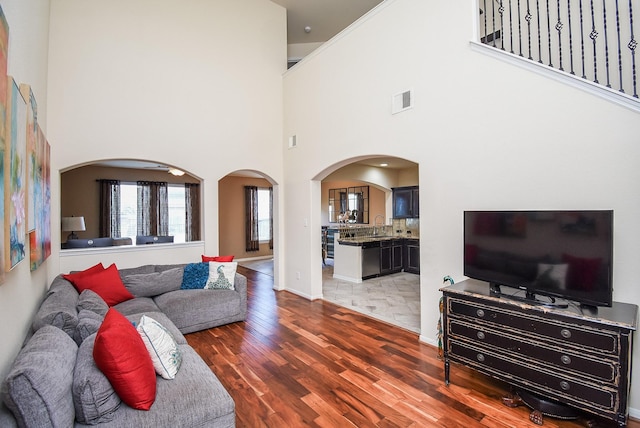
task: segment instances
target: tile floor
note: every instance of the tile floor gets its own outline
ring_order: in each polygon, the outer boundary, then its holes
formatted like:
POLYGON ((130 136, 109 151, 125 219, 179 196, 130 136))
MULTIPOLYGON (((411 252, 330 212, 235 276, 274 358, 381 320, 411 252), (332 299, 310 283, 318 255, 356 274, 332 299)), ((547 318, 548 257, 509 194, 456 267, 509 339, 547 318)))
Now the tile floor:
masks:
POLYGON ((333 278, 333 259, 326 259, 327 264, 323 268, 323 295, 326 300, 420 334, 420 279, 419 275, 407 273, 398 273, 377 278, 365 280, 361 283, 354 283, 333 278))
MULTIPOLYGON (((359 284, 333 278, 333 259, 327 259, 323 269, 323 295, 325 300, 351 309, 420 334, 420 300, 419 275, 407 273, 399 273, 372 279, 366 280, 359 284)), ((273 276, 273 259, 262 259, 264 260, 244 261, 238 263, 243 266, 273 276)))

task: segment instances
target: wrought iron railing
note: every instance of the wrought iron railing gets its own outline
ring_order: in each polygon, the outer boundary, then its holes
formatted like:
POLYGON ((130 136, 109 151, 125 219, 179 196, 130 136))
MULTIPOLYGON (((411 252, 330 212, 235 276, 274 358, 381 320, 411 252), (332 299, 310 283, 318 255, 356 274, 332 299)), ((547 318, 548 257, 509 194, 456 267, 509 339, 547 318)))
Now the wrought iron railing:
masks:
POLYGON ((640 13, 640 0, 479 0, 480 10, 480 39, 482 43, 613 89, 638 99, 636 51, 640 29, 634 21, 633 12, 640 13))

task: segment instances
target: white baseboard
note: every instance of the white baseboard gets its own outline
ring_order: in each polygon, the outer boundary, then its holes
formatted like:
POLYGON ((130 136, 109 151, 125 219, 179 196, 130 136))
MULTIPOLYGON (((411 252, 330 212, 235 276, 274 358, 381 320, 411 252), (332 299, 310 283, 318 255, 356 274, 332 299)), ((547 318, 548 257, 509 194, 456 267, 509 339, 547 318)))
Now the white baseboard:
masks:
POLYGON ((247 258, 243 258, 237 259, 239 258, 234 258, 234 261, 239 262, 250 261, 254 261, 271 259, 275 256, 272 255, 268 255, 264 256, 260 256, 247 258))

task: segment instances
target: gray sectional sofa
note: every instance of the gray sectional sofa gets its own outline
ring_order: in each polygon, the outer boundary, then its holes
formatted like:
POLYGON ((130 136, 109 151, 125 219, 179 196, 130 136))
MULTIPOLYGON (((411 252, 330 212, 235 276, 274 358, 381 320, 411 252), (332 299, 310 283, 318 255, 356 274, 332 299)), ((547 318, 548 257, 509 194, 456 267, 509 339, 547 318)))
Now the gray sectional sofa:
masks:
POLYGON ((92 425, 103 427, 235 427, 235 403, 209 367, 187 342, 183 334, 245 320, 247 312, 247 293, 246 278, 238 273, 234 277, 234 290, 220 289, 181 289, 184 265, 147 265, 119 271, 122 282, 135 298, 113 305, 115 309, 136 325, 144 314, 160 323, 174 338, 181 355, 181 363, 174 380, 157 376, 155 401, 148 411, 134 409, 122 402, 96 364, 92 354, 97 332, 108 306, 97 294, 85 291, 79 294, 71 283, 60 275, 53 282, 33 321, 31 332, 0 388, 3 403, 0 407, 0 427, 80 427, 92 425))

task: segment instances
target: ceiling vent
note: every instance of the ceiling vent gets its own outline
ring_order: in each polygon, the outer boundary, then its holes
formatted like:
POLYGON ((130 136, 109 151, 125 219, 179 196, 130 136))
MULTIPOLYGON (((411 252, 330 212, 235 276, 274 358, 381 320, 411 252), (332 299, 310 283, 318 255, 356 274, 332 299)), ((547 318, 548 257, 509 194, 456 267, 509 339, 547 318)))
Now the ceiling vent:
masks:
POLYGON ((393 95, 392 100, 392 115, 406 110, 412 108, 413 104, 413 97, 412 90, 409 90, 393 95))

